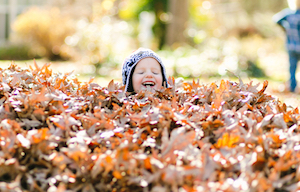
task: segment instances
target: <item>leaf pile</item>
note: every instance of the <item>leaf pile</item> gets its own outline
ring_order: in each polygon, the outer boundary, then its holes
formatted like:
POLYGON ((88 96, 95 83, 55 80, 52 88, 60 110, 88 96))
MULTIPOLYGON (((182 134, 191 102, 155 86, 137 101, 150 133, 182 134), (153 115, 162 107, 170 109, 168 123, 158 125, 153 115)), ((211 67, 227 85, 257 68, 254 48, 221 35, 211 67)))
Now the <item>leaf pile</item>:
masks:
POLYGON ((91 81, 83 84, 69 74, 53 74, 48 63, 41 68, 36 65, 27 69, 21 69, 12 64, 9 68, 0 70, 0 191, 102 191, 135 191, 139 192, 200 191, 295 191, 299 189, 300 169, 300 141, 299 112, 298 108, 288 110, 286 106, 265 93, 267 80, 259 90, 259 85, 239 83, 223 80, 218 84, 202 85, 198 82, 182 82, 176 85, 174 79, 169 78, 170 88, 154 93, 144 91, 132 96, 124 93, 124 87, 112 81, 107 87, 102 87, 91 81))

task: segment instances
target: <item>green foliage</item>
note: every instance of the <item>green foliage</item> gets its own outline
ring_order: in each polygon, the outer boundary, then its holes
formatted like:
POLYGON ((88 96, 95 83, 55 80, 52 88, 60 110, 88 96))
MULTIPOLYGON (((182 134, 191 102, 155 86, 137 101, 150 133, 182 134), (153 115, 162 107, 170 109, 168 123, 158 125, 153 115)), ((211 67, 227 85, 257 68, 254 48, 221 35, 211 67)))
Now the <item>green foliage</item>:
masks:
POLYGON ((167 12, 168 10, 168 2, 170 1, 166 0, 148 0, 148 3, 141 6, 140 5, 139 13, 143 11, 149 11, 156 12, 160 11, 167 12))
POLYGON ((149 0, 148 4, 141 6, 139 12, 145 11, 154 12, 155 14, 155 22, 152 29, 154 33, 158 43, 158 47, 160 50, 164 46, 167 33, 166 32, 166 25, 167 20, 164 18, 168 11, 168 0, 149 0))
POLYGON ((159 14, 158 16, 163 13, 168 11, 168 0, 126 0, 122 5, 119 10, 119 14, 118 12, 120 18, 126 20, 137 20, 139 16, 140 13, 144 11, 153 12, 158 12, 159 14))
POLYGON ((155 22, 152 29, 155 36, 157 40, 159 49, 161 49, 163 46, 165 42, 166 28, 166 22, 163 17, 167 14, 168 10, 168 0, 144 0, 146 1, 140 0, 128 0, 124 6, 119 10, 119 15, 121 19, 132 20, 138 20, 139 14, 144 11, 151 12, 155 13, 155 22))
POLYGON ((254 77, 258 78, 262 77, 266 77, 266 75, 264 71, 261 67, 258 66, 258 64, 250 60, 247 61, 247 66, 245 71, 249 77, 254 77))
POLYGON ((41 56, 46 57, 51 60, 64 59, 68 59, 69 57, 67 48, 64 44, 65 38, 73 33, 74 31, 73 23, 71 19, 65 15, 61 14, 60 10, 57 8, 53 8, 49 10, 45 9, 34 7, 19 16, 14 24, 13 28, 17 35, 20 40, 30 45, 32 49, 31 51, 41 56))
MULTIPOLYGON (((150 0, 126 0, 121 6, 118 14, 121 19, 128 20, 137 20, 139 15, 142 11, 143 6, 144 7, 146 7, 149 5, 149 1, 152 1, 150 0)), ((148 7, 147 11, 151 10, 148 7)))
POLYGON ((24 45, 6 45, 8 46, 4 46, 0 47, 0 60, 27 60, 35 58, 37 58, 38 57, 34 55, 30 52, 30 48, 28 46, 24 45))
POLYGON ((189 8, 190 18, 193 23, 199 27, 206 27, 207 23, 212 21, 211 11, 203 8, 202 3, 203 5, 203 1, 201 0, 191 0, 189 8))

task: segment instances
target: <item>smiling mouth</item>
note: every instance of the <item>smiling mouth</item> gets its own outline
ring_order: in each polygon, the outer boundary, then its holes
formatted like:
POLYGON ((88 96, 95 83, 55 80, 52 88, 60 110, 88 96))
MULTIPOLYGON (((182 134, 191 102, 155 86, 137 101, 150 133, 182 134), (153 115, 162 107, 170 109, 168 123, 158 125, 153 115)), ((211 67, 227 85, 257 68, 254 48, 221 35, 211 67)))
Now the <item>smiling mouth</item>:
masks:
POLYGON ((146 86, 152 87, 156 84, 153 82, 145 82, 141 84, 146 87, 148 87, 146 86))

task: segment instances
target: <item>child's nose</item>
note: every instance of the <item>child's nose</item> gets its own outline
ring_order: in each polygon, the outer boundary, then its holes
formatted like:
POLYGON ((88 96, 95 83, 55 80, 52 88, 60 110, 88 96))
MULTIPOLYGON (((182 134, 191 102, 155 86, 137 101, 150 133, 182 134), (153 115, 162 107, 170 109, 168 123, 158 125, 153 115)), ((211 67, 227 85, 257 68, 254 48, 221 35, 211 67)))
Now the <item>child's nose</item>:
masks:
POLYGON ((146 75, 146 77, 151 78, 153 77, 153 74, 151 72, 147 72, 146 75))

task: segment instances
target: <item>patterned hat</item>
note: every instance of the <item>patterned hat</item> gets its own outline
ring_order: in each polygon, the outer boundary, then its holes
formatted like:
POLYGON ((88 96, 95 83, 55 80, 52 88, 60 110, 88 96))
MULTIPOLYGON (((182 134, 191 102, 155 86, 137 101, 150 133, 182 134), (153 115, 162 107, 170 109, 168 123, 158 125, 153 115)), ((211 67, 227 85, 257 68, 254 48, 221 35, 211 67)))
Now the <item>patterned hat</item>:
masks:
POLYGON ((162 73, 163 77, 163 79, 162 83, 168 87, 167 78, 164 65, 163 64, 160 58, 156 53, 149 49, 143 48, 139 48, 139 49, 135 51, 125 59, 122 70, 122 80, 125 87, 126 92, 133 92, 132 79, 132 75, 135 67, 139 61, 145 58, 149 58, 150 57, 155 59, 161 66, 162 73))

